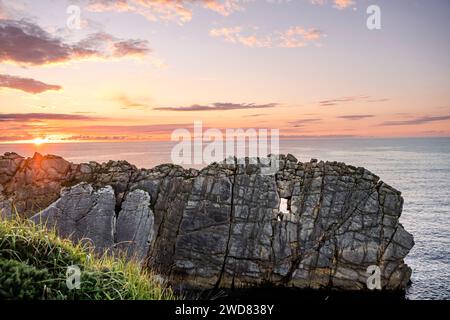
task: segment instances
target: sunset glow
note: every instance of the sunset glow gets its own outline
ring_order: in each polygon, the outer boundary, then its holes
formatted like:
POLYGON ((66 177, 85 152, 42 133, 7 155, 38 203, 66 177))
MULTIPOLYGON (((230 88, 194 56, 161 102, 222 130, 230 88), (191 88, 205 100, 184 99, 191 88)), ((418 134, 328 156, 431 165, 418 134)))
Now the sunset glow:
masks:
POLYGON ((204 1, 154 2, 127 0, 115 5, 103 0, 79 1, 80 27, 69 27, 76 20, 66 12, 71 1, 24 1, 0 0, 0 143, 30 143, 67 142, 169 140, 172 131, 179 128, 191 128, 194 121, 201 120, 207 128, 280 128, 281 139, 295 139, 325 137, 415 137, 450 136, 450 89, 449 69, 450 43, 444 40, 449 26, 450 3, 444 0, 428 1, 378 1, 383 13, 382 29, 370 31, 366 25, 366 1, 231 1, 204 1))
POLYGON ((39 146, 40 145, 44 143, 47 143, 48 141, 48 140, 40 138, 37 138, 33 140, 33 142, 34 144, 39 146))

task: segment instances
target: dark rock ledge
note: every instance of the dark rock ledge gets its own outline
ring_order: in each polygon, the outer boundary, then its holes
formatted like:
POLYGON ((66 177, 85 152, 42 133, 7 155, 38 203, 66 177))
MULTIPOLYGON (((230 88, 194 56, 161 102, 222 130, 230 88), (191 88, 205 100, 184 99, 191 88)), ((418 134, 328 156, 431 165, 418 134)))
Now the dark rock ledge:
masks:
POLYGON ((382 269, 382 289, 391 292, 404 290, 411 276, 411 270, 403 260, 414 244, 413 238, 399 222, 403 203, 401 193, 384 183, 368 170, 334 162, 313 161, 302 163, 291 155, 279 156, 280 170, 274 175, 261 175, 262 164, 212 164, 201 170, 187 169, 167 163, 151 169, 139 169, 124 161, 102 163, 72 164, 57 156, 35 154, 33 158, 24 158, 14 153, 7 153, 0 157, 0 215, 11 216, 16 211, 23 216, 55 226, 59 234, 75 241, 90 239, 98 252, 124 250, 129 257, 137 259, 176 288, 207 290, 218 288, 250 288, 271 286, 300 289, 332 289, 348 291, 367 291, 367 266, 376 265, 382 269))

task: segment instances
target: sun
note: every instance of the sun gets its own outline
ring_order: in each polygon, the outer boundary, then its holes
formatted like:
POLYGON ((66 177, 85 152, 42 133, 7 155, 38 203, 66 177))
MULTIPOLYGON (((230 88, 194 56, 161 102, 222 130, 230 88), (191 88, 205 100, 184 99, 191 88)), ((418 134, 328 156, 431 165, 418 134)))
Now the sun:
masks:
POLYGON ((47 139, 39 138, 37 138, 33 140, 33 144, 34 144, 38 146, 42 144, 47 142, 47 139))

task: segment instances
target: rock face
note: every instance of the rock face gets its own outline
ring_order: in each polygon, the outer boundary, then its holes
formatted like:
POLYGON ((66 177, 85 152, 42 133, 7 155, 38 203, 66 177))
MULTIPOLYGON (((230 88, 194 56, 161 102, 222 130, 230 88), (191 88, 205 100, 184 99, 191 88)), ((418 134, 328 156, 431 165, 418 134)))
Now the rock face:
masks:
POLYGON ((3 193, 9 198, 13 200, 13 204, 19 213, 28 214, 47 208, 48 204, 58 199, 62 183, 64 182, 67 175, 71 168, 71 164, 59 157, 53 156, 43 157, 37 153, 33 158, 26 159, 14 153, 7 153, 0 157, 0 183, 3 187, 3 193))
POLYGON ((94 191, 91 185, 85 183, 81 183, 68 190, 63 190, 61 194, 61 198, 40 213, 30 218, 38 223, 42 223, 52 230, 54 226, 60 236, 73 239, 75 241, 90 241, 94 246, 98 253, 113 247, 114 241, 114 235, 113 231, 115 219, 115 198, 113 189, 110 186, 94 191))
MULTIPOLYGON (((10 218, 14 216, 12 203, 8 200, 4 198, 4 196, 0 194, 0 218, 10 218)), ((0 188, 1 190, 1 185, 0 188)))
POLYGON ((32 218, 38 220, 44 219, 57 227, 58 232, 75 240, 90 237, 99 253, 107 249, 125 251, 129 258, 135 257, 176 287, 200 289, 251 287, 265 285, 300 288, 355 290, 367 290, 367 267, 372 266, 380 267, 382 288, 391 291, 404 289, 411 276, 411 269, 402 261, 414 244, 413 238, 399 223, 403 202, 401 194, 367 170, 335 162, 299 162, 291 155, 279 157, 279 169, 276 174, 268 175, 262 174, 263 163, 240 162, 213 164, 199 171, 193 169, 187 170, 175 165, 163 165, 150 169, 139 169, 125 162, 92 163, 75 165, 55 156, 44 157, 37 155, 31 159, 24 159, 14 154, 5 154, 0 160, 0 180, 3 187, 3 198, 14 204, 19 204, 20 214, 29 216, 38 201, 42 207, 51 206, 32 218), (59 200, 53 195, 66 185, 59 200), (43 197, 44 188, 51 191, 43 197), (25 190, 15 190, 19 186, 25 186, 25 190))
POLYGON ((123 204, 116 223, 115 230, 115 234, 116 250, 118 250, 126 253, 128 257, 141 261, 145 258, 148 252, 150 244, 153 239, 154 233, 154 216, 152 211, 150 208, 150 197, 147 192, 140 190, 134 190, 128 194, 123 204))

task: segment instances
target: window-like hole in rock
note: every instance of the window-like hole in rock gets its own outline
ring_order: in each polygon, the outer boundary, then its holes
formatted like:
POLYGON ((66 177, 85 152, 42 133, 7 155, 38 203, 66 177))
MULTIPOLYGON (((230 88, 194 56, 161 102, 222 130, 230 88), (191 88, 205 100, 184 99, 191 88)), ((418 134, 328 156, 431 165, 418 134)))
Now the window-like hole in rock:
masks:
POLYGON ((280 205, 279 209, 281 214, 289 214, 291 210, 291 199, 289 198, 281 198, 280 205))

